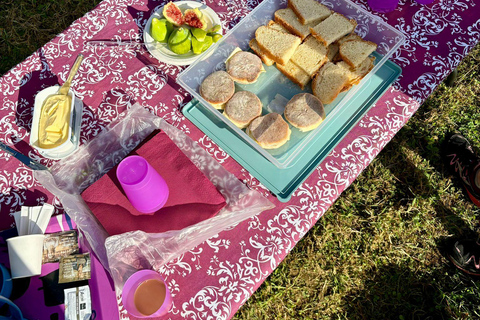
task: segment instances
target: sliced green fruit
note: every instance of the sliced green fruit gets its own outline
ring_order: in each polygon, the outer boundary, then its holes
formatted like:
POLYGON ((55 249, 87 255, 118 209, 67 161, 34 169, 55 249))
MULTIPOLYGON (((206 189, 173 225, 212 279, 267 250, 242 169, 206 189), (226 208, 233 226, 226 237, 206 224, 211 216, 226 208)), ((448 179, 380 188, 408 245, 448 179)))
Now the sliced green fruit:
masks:
POLYGON ((216 25, 214 26, 208 30, 208 33, 216 33, 221 30, 221 25, 216 25))
POLYGON ((201 54, 203 49, 204 43, 203 41, 199 41, 197 38, 193 37, 192 38, 192 42, 191 40, 192 45, 192 49, 194 54, 201 54))
POLYGON ((154 39, 154 40, 158 41, 162 43, 166 43, 168 40, 170 35, 173 30, 173 25, 168 20, 164 19, 153 18, 152 20, 151 29, 151 34, 154 39))
POLYGON ((204 30, 197 28, 192 28, 191 30, 192 34, 198 41, 202 42, 204 41, 207 34, 208 33, 204 30))
POLYGON ((174 29, 169 38, 168 43, 169 45, 173 45, 178 44, 182 42, 186 39, 187 39, 190 34, 189 30, 186 28, 181 27, 179 28, 174 29))
POLYGON ((214 34, 213 37, 213 42, 215 43, 219 41, 223 36, 220 34, 214 34))
POLYGON ((206 36, 204 41, 203 44, 202 52, 206 51, 213 43, 213 38, 210 36, 206 36))
POLYGON ((173 31, 169 38, 168 43, 170 50, 177 54, 184 54, 188 53, 191 49, 191 38, 192 38, 189 30, 181 27, 173 31))

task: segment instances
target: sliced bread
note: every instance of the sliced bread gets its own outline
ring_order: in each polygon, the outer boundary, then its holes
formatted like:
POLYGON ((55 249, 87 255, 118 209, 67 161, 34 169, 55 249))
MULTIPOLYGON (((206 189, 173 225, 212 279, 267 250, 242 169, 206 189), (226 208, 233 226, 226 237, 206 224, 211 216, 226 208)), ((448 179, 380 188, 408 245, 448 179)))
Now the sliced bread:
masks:
POLYGON ((265 65, 270 66, 274 64, 275 62, 266 55, 258 45, 258 44, 255 38, 254 38, 250 40, 249 45, 252 50, 259 56, 265 65))
POLYGON ((286 33, 290 33, 287 29, 278 23, 272 20, 270 20, 267 25, 269 27, 281 32, 286 33))
POLYGON ((327 46, 336 41, 342 37, 353 32, 357 24, 355 20, 351 19, 351 20, 340 14, 335 12, 327 18, 314 27, 310 29, 312 35, 322 42, 327 46))
POLYGON ((350 40, 342 43, 339 48, 339 54, 341 58, 351 66, 356 67, 362 63, 368 56, 376 50, 377 44, 370 41, 358 40, 350 40))
POLYGON ((299 37, 281 32, 266 26, 261 26, 255 31, 255 36, 257 43, 264 53, 271 59, 278 63, 282 64, 286 64, 290 59, 293 54, 301 42, 299 37))
POLYGON ((336 41, 337 44, 340 45, 345 42, 351 40, 363 40, 359 35, 354 32, 352 33, 347 35, 343 37, 336 41))
POLYGON ((297 14, 299 21, 303 24, 317 24, 327 18, 332 13, 330 9, 322 4, 315 0, 288 0, 288 6, 297 14))
POLYGON ((359 83, 373 68, 374 66, 375 57, 367 57, 360 65, 355 68, 351 67, 349 64, 344 61, 341 61, 337 63, 337 65, 349 71, 349 81, 351 85, 355 85, 359 83))
POLYGON ((312 82, 312 90, 314 95, 324 104, 328 104, 334 101, 335 99, 345 86, 348 85, 350 78, 349 71, 331 62, 327 62, 319 71, 314 78, 312 82))
POLYGON ((310 24, 304 25, 299 21, 297 16, 293 10, 289 8, 281 9, 276 11, 274 15, 275 21, 285 27, 289 32, 298 36, 303 40, 310 34, 310 27, 316 26, 314 24, 310 24))
POLYGON ((336 42, 331 44, 328 47, 328 51, 327 56, 328 60, 332 62, 336 60, 339 50, 339 46, 336 42))
POLYGON ((306 85, 310 82, 311 78, 309 74, 299 67, 294 63, 290 61, 285 64, 286 65, 277 64, 277 69, 293 82, 301 87, 302 91, 304 89, 305 85, 306 85))
POLYGON ((290 60, 302 69, 311 76, 313 76, 327 60, 327 47, 322 43, 312 36, 309 36, 296 50, 290 60))

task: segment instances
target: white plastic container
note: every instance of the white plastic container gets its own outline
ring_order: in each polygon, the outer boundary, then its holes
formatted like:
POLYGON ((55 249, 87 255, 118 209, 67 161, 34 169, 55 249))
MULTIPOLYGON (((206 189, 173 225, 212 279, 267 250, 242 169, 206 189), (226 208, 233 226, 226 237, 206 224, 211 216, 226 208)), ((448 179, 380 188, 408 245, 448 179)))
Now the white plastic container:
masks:
POLYGON ((69 128, 69 138, 62 144, 54 148, 48 149, 41 148, 38 144, 38 129, 41 110, 43 103, 48 96, 57 92, 60 86, 56 85, 57 86, 48 87, 37 93, 35 100, 31 131, 29 144, 37 150, 44 157, 52 159, 60 159, 66 157, 74 152, 78 148, 83 104, 81 100, 77 99, 73 91, 70 88, 68 95, 72 99, 69 128))
MULTIPOLYGON (((287 168, 293 166, 297 157, 312 139, 346 104, 350 99, 354 99, 356 93, 399 47, 406 40, 402 33, 360 7, 348 0, 339 0, 319 1, 333 10, 357 21, 356 33, 366 40, 375 42, 378 46, 377 52, 380 56, 375 62, 375 66, 372 70, 360 83, 349 90, 340 94, 335 101, 325 106, 327 116, 323 123, 313 131, 307 132, 302 132, 290 125, 292 132, 290 140, 280 148, 268 150, 262 148, 242 130, 238 128, 200 96, 199 87, 205 77, 218 70, 225 70, 225 60, 237 46, 244 51, 249 51, 249 41, 254 38, 256 29, 274 19, 274 11, 286 7, 286 1, 270 0, 264 0, 248 15, 233 28, 217 45, 212 55, 207 58, 198 60, 180 74, 177 80, 192 96, 198 100, 216 116, 220 121, 219 125, 226 125, 233 129, 240 137, 251 145, 253 149, 257 151, 279 168, 287 168)), ((310 84, 303 90, 279 72, 275 66, 265 66, 266 72, 261 74, 257 82, 249 85, 242 85, 236 84, 236 91, 247 90, 256 94, 262 102, 264 115, 269 112, 268 105, 279 95, 288 100, 296 94, 303 92, 311 92, 310 84)))

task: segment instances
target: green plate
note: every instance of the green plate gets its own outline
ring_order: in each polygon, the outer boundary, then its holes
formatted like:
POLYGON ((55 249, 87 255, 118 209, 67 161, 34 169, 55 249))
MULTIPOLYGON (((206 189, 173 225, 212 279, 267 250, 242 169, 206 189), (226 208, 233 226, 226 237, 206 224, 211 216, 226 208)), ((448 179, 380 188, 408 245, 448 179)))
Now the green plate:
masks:
POLYGON ((208 109, 196 100, 189 102, 182 110, 183 114, 211 139, 255 177, 283 202, 289 201, 291 195, 343 138, 367 112, 401 74, 401 67, 388 60, 384 65, 363 84, 361 88, 354 96, 335 116, 305 147, 292 166, 282 169, 277 167, 252 147, 208 109))

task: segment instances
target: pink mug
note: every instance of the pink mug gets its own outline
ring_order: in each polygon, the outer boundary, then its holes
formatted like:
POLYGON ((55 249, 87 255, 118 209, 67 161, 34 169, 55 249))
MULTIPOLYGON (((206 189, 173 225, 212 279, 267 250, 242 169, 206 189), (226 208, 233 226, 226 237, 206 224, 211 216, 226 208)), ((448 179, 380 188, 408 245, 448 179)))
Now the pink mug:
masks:
POLYGON ((128 313, 139 318, 143 318, 160 317, 168 313, 172 305, 172 300, 170 292, 163 278, 156 272, 152 270, 141 270, 136 272, 128 278, 124 285, 122 292, 122 303, 128 313))

